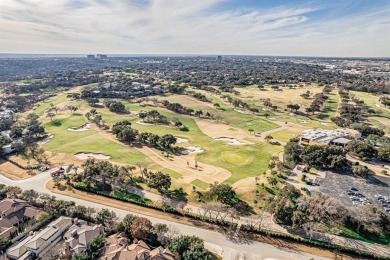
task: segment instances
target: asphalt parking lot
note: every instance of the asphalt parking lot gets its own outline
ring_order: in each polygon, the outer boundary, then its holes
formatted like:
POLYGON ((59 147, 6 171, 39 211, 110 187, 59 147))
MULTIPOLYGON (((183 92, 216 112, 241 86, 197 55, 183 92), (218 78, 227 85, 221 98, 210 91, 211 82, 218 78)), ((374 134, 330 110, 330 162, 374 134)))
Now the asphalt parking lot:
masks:
POLYGON ((347 193, 352 187, 358 189, 358 192, 362 194, 371 201, 372 204, 377 206, 383 209, 374 195, 390 196, 390 178, 383 177, 370 175, 367 179, 360 178, 356 178, 349 174, 342 174, 326 171, 326 177, 322 179, 317 179, 320 185, 319 188, 320 191, 328 194, 339 199, 348 205, 353 205, 352 201, 347 193))

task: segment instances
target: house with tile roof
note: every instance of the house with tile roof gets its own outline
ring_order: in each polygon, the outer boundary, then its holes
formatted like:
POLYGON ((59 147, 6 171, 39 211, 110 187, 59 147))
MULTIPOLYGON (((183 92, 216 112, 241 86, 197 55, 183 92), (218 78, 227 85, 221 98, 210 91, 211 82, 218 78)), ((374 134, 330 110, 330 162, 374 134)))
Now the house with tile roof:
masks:
POLYGON ((76 253, 80 253, 86 251, 88 247, 88 245, 94 237, 96 237, 104 233, 104 227, 101 225, 95 225, 91 226, 86 222, 75 219, 73 224, 64 235, 65 244, 64 242, 65 253, 66 252, 71 254, 76 253))
POLYGON ((73 223, 73 219, 68 217, 61 217, 50 223, 47 227, 42 230, 38 232, 32 232, 24 239, 17 244, 11 247, 7 251, 7 255, 9 259, 24 259, 37 258, 43 255, 54 245, 60 240, 61 240, 66 231, 71 227, 73 223))
POLYGON ((130 244, 128 239, 122 234, 118 233, 110 236, 106 238, 106 245, 101 251, 101 256, 98 260, 174 260, 174 254, 167 249, 162 248, 164 247, 159 247, 152 250, 144 241, 140 240, 135 240, 134 243, 130 244))
POLYGON ((0 201, 0 236, 6 239, 10 238, 12 234, 16 233, 20 224, 25 223, 29 221, 34 219, 42 211, 32 206, 26 201, 18 199, 12 199, 8 198, 0 201))

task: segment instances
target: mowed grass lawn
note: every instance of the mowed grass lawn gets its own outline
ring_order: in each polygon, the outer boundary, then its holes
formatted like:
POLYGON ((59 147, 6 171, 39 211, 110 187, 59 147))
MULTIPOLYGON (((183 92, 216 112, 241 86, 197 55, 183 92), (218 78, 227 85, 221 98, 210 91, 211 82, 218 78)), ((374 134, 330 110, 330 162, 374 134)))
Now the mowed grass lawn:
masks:
MULTIPOLYGON (((153 126, 146 126, 134 123, 140 119, 128 117, 133 122, 132 127, 142 132, 151 132, 159 135, 172 134, 177 137, 188 139, 193 146, 198 146, 205 150, 205 152, 196 156, 197 161, 217 166, 228 170, 233 174, 226 182, 231 184, 243 178, 257 176, 266 170, 271 156, 276 153, 283 150, 282 146, 276 146, 266 143, 256 143, 252 145, 232 146, 223 141, 217 141, 204 134, 198 127, 194 119, 189 117, 172 113, 161 109, 157 109, 162 114, 170 118, 177 117, 183 124, 189 128, 189 132, 183 132, 176 128, 168 126, 155 125, 153 126)), ((154 108, 146 107, 142 110, 149 110, 154 108)))
POLYGON ((128 146, 119 144, 103 137, 97 132, 93 130, 74 132, 66 130, 70 127, 76 127, 84 124, 87 120, 82 116, 72 115, 68 115, 61 115, 54 118, 61 122, 61 126, 55 126, 49 121, 45 120, 44 126, 47 132, 54 135, 53 136, 52 140, 43 145, 46 150, 61 153, 74 154, 80 152, 84 152, 99 153, 111 156, 111 160, 121 163, 135 164, 137 162, 142 161, 150 164, 150 160, 144 155, 135 149, 128 146))
POLYGON ((380 117, 384 117, 390 119, 390 108, 387 108, 383 106, 379 100, 380 96, 375 96, 369 93, 363 92, 351 91, 352 94, 356 96, 355 97, 360 99, 364 101, 366 105, 370 106, 372 108, 379 113, 376 114, 376 116, 380 117))
POLYGON ((338 106, 340 101, 340 98, 337 92, 338 91, 333 91, 329 96, 329 98, 323 107, 322 112, 318 117, 321 120, 330 121, 330 119, 336 115, 338 106))
MULTIPOLYGON (((217 141, 206 135, 201 131, 193 118, 184 115, 180 115, 168 110, 162 108, 146 107, 141 107, 137 104, 133 104, 127 101, 123 101, 126 106, 132 113, 128 115, 118 115, 111 112, 105 108, 97 108, 98 113, 102 115, 104 121, 111 126, 117 122, 123 120, 131 120, 133 128, 137 129, 141 132, 151 132, 159 135, 172 134, 177 137, 188 139, 193 146, 198 146, 205 150, 205 152, 196 156, 196 160, 201 163, 205 163, 224 168, 230 171, 232 175, 226 182, 231 184, 243 178, 256 176, 265 171, 267 168, 270 157, 274 154, 282 150, 282 146, 274 146, 267 143, 262 143, 256 142, 252 145, 236 146, 232 146, 223 141, 217 141), (155 126, 146 126, 135 123, 140 120, 135 114, 139 111, 144 110, 148 111, 153 109, 157 109, 162 114, 171 119, 176 118, 189 128, 189 132, 183 132, 176 128, 169 126, 153 125, 155 126)), ((58 115, 52 120, 60 120, 61 126, 53 126, 49 119, 44 119, 44 125, 47 131, 54 136, 52 140, 44 145, 46 150, 62 153, 74 154, 78 152, 86 152, 99 153, 111 156, 112 161, 131 164, 141 161, 145 162, 154 168, 163 170, 160 166, 154 163, 144 155, 132 147, 116 143, 101 136, 97 131, 91 130, 79 132, 71 132, 67 130, 70 127, 77 127, 87 122, 86 118, 81 115, 72 115, 69 113, 58 115)), ((227 113, 226 117, 233 113, 242 124, 247 119, 251 119, 247 121, 257 121, 250 115, 244 115, 234 111, 227 113)), ((80 108, 82 114, 91 109, 84 101, 76 101, 80 108)), ((267 121, 259 119, 263 124, 264 130, 275 127, 267 121)), ((168 172, 174 178, 180 178, 182 174, 174 172, 168 172)))
POLYGON ((290 139, 295 137, 300 134, 305 130, 303 129, 295 128, 291 128, 289 129, 283 130, 276 132, 272 133, 271 136, 275 139, 284 142, 288 142, 290 139))
POLYGON ((33 113, 38 114, 36 115, 41 116, 44 114, 45 110, 51 107, 51 103, 52 104, 55 106, 60 104, 67 100, 67 94, 63 93, 51 98, 50 98, 44 102, 40 103, 33 109, 33 113))
POLYGON ((220 119, 224 122, 230 125, 239 127, 246 130, 252 129, 257 132, 261 132, 273 129, 277 127, 277 125, 269 121, 263 119, 251 114, 246 114, 240 113, 236 111, 232 107, 227 105, 220 99, 218 97, 209 95, 206 91, 195 91, 204 94, 212 102, 207 103, 188 98, 187 96, 181 95, 173 95, 165 97, 160 97, 159 100, 165 100, 182 104, 195 110, 201 109, 204 113, 208 112, 213 115, 220 119), (216 103, 220 104, 220 109, 217 109, 212 106, 216 103))

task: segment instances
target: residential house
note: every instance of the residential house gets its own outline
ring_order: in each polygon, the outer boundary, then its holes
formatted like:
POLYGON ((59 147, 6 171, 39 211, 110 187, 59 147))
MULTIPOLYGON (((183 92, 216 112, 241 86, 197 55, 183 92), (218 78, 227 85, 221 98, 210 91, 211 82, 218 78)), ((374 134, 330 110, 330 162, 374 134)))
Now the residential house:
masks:
POLYGON ((102 249, 101 254, 100 260, 174 260, 174 254, 167 249, 162 248, 164 247, 159 247, 152 250, 146 243, 141 240, 139 241, 135 240, 133 244, 128 245, 128 239, 121 234, 115 234, 106 238, 106 246, 102 249))
POLYGON ((75 219, 73 224, 64 235, 65 242, 64 245, 65 251, 69 253, 80 253, 86 251, 88 245, 94 237, 96 237, 104 233, 104 229, 102 225, 95 225, 91 226, 86 222, 75 219))
POLYGON ((48 250, 60 240, 61 240, 66 231, 71 227, 73 223, 73 219, 68 217, 61 217, 50 223, 47 227, 42 230, 38 232, 33 232, 19 243, 12 247, 7 250, 7 255, 9 259, 23 259, 38 258, 45 254, 48 250))
POLYGON ((36 208, 31 206, 27 201, 16 199, 5 199, 0 202, 0 236, 4 238, 9 239, 12 234, 16 233, 20 224, 27 222, 35 218, 41 211, 36 208))

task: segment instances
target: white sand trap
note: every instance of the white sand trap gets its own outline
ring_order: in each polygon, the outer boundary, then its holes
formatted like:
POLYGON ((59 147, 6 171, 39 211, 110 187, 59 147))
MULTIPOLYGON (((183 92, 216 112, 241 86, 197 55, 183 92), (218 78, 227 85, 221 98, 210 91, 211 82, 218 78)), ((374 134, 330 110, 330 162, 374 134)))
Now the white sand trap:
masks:
POLYGON ((193 153, 201 153, 205 151, 199 147, 193 146, 188 146, 184 148, 186 149, 182 151, 183 156, 184 155, 187 155, 193 153))
POLYGON ((375 104, 376 107, 382 107, 378 104, 375 104))
POLYGON ((140 121, 137 121, 136 123, 141 125, 148 126, 153 126, 154 124, 144 122, 140 121))
POLYGON ((327 125, 329 124, 325 122, 321 122, 322 125, 327 125))
POLYGON ((66 130, 71 131, 75 131, 73 132, 82 131, 86 131, 90 129, 90 125, 91 124, 87 123, 83 125, 82 126, 69 128, 66 130))
POLYGON ((176 137, 176 144, 184 143, 188 142, 188 140, 183 138, 176 137))
POLYGON ((237 112, 243 114, 249 114, 247 112, 239 109, 233 109, 237 112))
POLYGON ((300 123, 309 123, 305 120, 299 120, 300 123))
POLYGON ((215 140, 220 141, 227 141, 228 143, 228 145, 246 145, 246 144, 241 142, 234 138, 222 137, 218 138, 215 138, 215 140))
POLYGON ((41 141, 41 144, 44 144, 50 141, 53 137, 53 135, 51 135, 45 138, 41 141))
POLYGON ((268 111, 268 109, 262 108, 262 111, 268 111))
POLYGON ((272 117, 268 118, 269 120, 274 121, 277 119, 275 118, 272 117))
POLYGON ((82 152, 74 154, 74 156, 81 160, 87 160, 87 159, 92 157, 93 158, 100 160, 106 160, 110 159, 110 156, 102 155, 104 154, 88 153, 83 153, 82 152))

